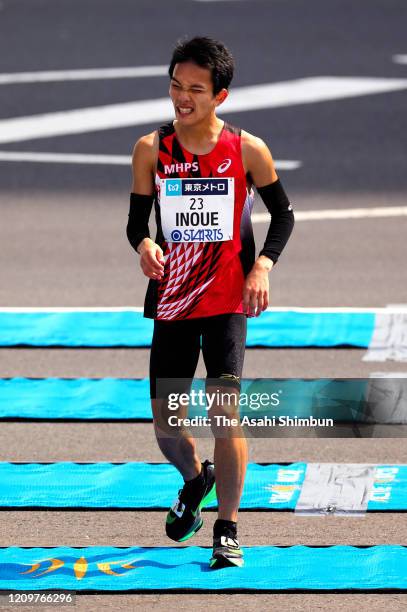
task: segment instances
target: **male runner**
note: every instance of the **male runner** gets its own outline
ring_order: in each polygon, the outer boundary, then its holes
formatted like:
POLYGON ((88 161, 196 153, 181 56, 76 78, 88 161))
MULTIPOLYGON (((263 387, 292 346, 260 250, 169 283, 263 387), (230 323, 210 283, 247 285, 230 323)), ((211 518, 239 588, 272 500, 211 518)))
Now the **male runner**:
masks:
MULTIPOLYGON (((174 107, 175 120, 138 139, 133 152, 133 179, 127 235, 131 244, 140 255, 140 266, 149 280, 143 315, 155 319, 150 360, 150 387, 155 432, 158 444, 165 457, 180 471, 185 483, 166 518, 166 534, 175 541, 185 541, 194 535, 202 525, 201 509, 217 496, 219 509, 213 532, 213 551, 209 567, 243 566, 243 555, 237 536, 237 517, 247 464, 247 445, 239 423, 231 421, 222 428, 222 435, 211 425, 215 437, 214 464, 208 461, 201 463, 194 438, 182 425, 169 427, 168 393, 159 390, 160 380, 187 380, 186 388, 176 387, 177 391, 188 390, 196 369, 202 340, 202 351, 207 373, 207 389, 232 391, 232 400, 227 407, 216 401, 207 414, 210 419, 215 415, 238 416, 238 399, 245 347, 247 316, 258 316, 269 304, 269 273, 289 238, 294 222, 292 209, 275 170, 271 153, 262 140, 218 118, 215 110, 226 100, 234 68, 233 57, 221 42, 203 37, 177 43, 169 66, 170 83, 169 94, 174 107), (254 198, 252 184, 256 187, 272 216, 265 243, 256 260, 250 216, 254 198), (154 201, 157 231, 155 242, 150 237, 148 223, 154 201)), ((176 414, 183 418, 187 412, 184 406, 176 414)))

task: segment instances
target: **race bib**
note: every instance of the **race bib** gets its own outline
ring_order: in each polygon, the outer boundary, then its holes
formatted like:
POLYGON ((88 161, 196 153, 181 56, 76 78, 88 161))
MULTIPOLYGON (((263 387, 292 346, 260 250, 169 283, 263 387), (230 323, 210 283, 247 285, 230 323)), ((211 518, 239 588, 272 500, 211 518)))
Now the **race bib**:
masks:
POLYGON ((234 177, 226 178, 195 178, 173 179, 160 179, 160 199, 161 223, 164 237, 167 242, 212 242, 233 240, 234 198, 234 177))

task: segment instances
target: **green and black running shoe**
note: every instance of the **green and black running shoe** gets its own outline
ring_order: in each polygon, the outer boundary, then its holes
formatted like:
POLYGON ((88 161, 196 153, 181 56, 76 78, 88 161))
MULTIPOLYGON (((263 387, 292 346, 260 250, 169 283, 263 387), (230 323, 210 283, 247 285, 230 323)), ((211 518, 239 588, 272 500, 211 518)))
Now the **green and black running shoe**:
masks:
POLYGON ((219 538, 213 537, 213 551, 212 556, 209 562, 210 569, 219 569, 227 567, 234 567, 232 566, 242 567, 244 563, 243 552, 240 547, 237 537, 231 530, 225 529, 223 534, 219 538))
POLYGON ((178 497, 168 512, 166 520, 166 533, 168 537, 175 541, 180 542, 186 541, 194 535, 202 526, 203 522, 200 510, 216 498, 216 488, 215 481, 214 464, 207 460, 202 465, 203 478, 198 484, 186 482, 183 488, 178 491, 178 497))

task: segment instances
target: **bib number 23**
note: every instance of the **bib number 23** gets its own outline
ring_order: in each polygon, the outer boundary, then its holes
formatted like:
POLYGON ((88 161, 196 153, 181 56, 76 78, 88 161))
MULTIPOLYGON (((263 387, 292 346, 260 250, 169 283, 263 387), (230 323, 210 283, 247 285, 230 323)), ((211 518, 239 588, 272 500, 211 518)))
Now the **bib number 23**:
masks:
POLYGON ((160 186, 160 201, 161 221, 164 237, 167 242, 213 242, 233 240, 234 194, 234 178, 200 178, 198 179, 162 179, 160 186))

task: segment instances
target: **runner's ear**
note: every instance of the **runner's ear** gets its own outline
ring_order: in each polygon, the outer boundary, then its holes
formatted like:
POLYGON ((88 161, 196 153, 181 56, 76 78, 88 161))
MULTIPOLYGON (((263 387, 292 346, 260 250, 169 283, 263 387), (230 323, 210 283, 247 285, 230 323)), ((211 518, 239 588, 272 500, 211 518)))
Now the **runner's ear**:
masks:
POLYGON ((223 88, 215 97, 217 102, 217 106, 218 106, 223 103, 226 99, 228 97, 229 93, 227 89, 223 88))

